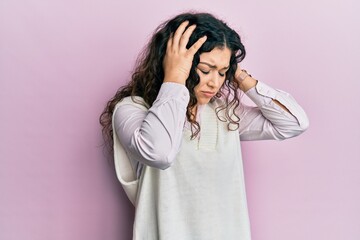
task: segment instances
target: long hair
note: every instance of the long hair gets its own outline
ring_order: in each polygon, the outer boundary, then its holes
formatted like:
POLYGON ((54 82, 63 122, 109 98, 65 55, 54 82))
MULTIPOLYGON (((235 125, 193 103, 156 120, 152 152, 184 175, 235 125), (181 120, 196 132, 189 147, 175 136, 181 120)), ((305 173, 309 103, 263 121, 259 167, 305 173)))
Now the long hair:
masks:
POLYGON ((191 110, 196 106, 197 102, 194 90, 194 87, 199 83, 200 79, 196 71, 196 67, 199 62, 201 53, 205 52, 209 52, 215 48, 230 48, 231 54, 229 68, 226 74, 226 80, 214 98, 224 98, 224 104, 216 109, 217 117, 222 121, 228 121, 228 130, 236 130, 239 126, 239 118, 233 110, 240 105, 239 86, 237 82, 234 78, 238 63, 244 59, 246 52, 239 35, 224 22, 211 14, 205 13, 186 12, 176 16, 157 27, 149 42, 138 57, 135 66, 131 79, 127 84, 120 88, 108 102, 100 117, 100 122, 104 139, 112 151, 113 140, 112 117, 116 104, 124 98, 130 96, 137 96, 142 97, 146 104, 151 107, 157 96, 164 79, 163 61, 166 51, 167 42, 171 33, 174 33, 182 22, 189 20, 188 26, 195 24, 197 26, 191 36, 187 45, 187 48, 191 46, 201 37, 206 35, 207 39, 195 55, 193 61, 189 76, 186 82, 186 86, 190 94, 190 98, 187 109, 186 116, 192 127, 192 138, 194 138, 200 133, 200 126, 194 117, 191 110), (225 119, 219 117, 220 111, 224 112, 225 119), (231 126, 235 124, 235 128, 231 126))

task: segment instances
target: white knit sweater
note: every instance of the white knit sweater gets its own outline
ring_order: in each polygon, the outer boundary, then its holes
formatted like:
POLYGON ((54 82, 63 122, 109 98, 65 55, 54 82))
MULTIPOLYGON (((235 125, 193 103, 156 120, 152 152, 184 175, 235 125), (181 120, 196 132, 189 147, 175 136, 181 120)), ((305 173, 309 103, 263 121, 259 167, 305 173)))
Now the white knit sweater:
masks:
POLYGON ((185 86, 173 84, 163 84, 156 101, 150 109, 143 104, 143 98, 124 98, 115 108, 113 118, 115 167, 118 178, 129 198, 135 206, 136 210, 133 239, 138 240, 173 240, 232 239, 247 240, 251 239, 244 180, 240 140, 284 139, 296 136, 305 131, 308 126, 308 120, 304 111, 289 94, 260 83, 245 93, 256 103, 257 107, 245 107, 237 109, 240 119, 239 131, 229 131, 226 122, 220 121, 215 114, 215 108, 222 103, 220 99, 202 106, 197 117, 201 127, 200 136, 190 141, 191 130, 182 126, 189 95, 185 86), (168 154, 174 157, 162 157, 153 151, 165 146, 172 147, 168 154), (275 99, 282 103, 291 113, 287 112, 275 104, 271 99, 275 99))
POLYGON ((246 196, 241 153, 239 135, 238 131, 228 131, 226 123, 219 121, 214 111, 215 103, 204 105, 201 117, 201 135, 194 140, 190 140, 191 131, 184 127, 183 139, 180 150, 175 161, 171 167, 166 170, 145 166, 139 180, 135 204, 136 210, 133 234, 133 240, 190 240, 229 239, 250 240, 250 227, 246 200, 246 196))

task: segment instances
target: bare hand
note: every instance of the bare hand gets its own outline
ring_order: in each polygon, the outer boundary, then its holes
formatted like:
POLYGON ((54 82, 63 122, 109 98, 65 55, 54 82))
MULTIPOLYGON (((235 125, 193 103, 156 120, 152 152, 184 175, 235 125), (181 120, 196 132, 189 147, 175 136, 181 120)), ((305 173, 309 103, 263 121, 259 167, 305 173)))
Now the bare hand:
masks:
POLYGON ((199 38, 188 50, 186 47, 190 37, 196 27, 195 25, 192 25, 185 30, 186 26, 190 23, 187 21, 181 23, 175 33, 170 35, 170 37, 167 43, 167 47, 166 52, 163 63, 164 73, 164 82, 174 82, 182 84, 185 84, 187 78, 188 78, 192 64, 193 58, 195 54, 206 40, 206 36, 199 38))

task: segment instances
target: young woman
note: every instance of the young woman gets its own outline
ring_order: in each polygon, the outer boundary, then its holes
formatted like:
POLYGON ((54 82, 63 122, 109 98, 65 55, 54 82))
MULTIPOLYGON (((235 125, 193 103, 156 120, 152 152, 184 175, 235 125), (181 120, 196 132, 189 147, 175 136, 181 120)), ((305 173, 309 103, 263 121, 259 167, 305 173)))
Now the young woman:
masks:
POLYGON ((251 236, 247 206, 240 144, 240 140, 286 139, 297 136, 308 128, 308 120, 304 111, 288 93, 273 88, 254 78, 238 65, 245 58, 245 49, 238 34, 221 20, 208 13, 183 13, 165 22, 157 28, 147 47, 139 58, 130 82, 118 90, 114 97, 110 100, 100 118, 104 135, 109 143, 113 146, 117 176, 136 209, 133 233, 134 239, 164 240, 215 239, 226 239, 249 240, 251 236), (240 102, 240 96, 243 91, 257 106, 253 107, 247 106, 240 102))

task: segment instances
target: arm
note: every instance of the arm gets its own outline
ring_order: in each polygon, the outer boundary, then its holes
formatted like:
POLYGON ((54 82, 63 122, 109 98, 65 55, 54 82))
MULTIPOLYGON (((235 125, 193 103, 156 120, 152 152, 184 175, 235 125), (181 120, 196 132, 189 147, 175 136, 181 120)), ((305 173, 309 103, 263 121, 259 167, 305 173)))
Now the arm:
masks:
POLYGON ((297 136, 305 131, 309 125, 308 117, 304 111, 291 95, 283 91, 277 90, 270 87, 263 83, 258 81, 251 77, 247 77, 240 83, 240 89, 244 91, 247 96, 258 106, 256 107, 245 106, 237 111, 240 118, 240 125, 239 130, 241 140, 259 140, 272 139, 281 140, 297 136))
POLYGON ((183 128, 186 117, 187 106, 189 101, 189 93, 185 85, 187 79, 191 68, 194 55, 206 40, 206 37, 200 37, 188 50, 186 47, 190 37, 196 26, 194 25, 187 27, 190 21, 185 21, 172 33, 167 41, 167 47, 163 62, 164 80, 158 95, 151 108, 147 111, 140 108, 134 107, 134 103, 130 104, 125 104, 119 107, 115 114, 114 119, 116 126, 116 132, 119 138, 120 142, 132 159, 138 160, 139 162, 156 168, 165 169, 171 166, 179 150, 181 142, 183 128))
MULTIPOLYGON (((243 81, 240 81, 240 88, 243 92, 247 92, 250 89, 256 86, 257 82, 257 80, 253 78, 249 75, 245 75, 245 79, 244 77, 243 81)), ((274 103, 281 107, 282 108, 289 113, 291 112, 282 104, 277 100, 275 99, 273 99, 274 103)))
POLYGON ((119 106, 114 114, 115 127, 116 133, 119 138, 120 142, 128 154, 139 162, 156 168, 165 169, 171 166, 179 149, 181 142, 183 128, 186 117, 186 111, 189 98, 189 94, 187 88, 183 85, 175 83, 163 83, 156 100, 148 111, 138 108, 135 103, 128 104, 124 103, 119 106))

